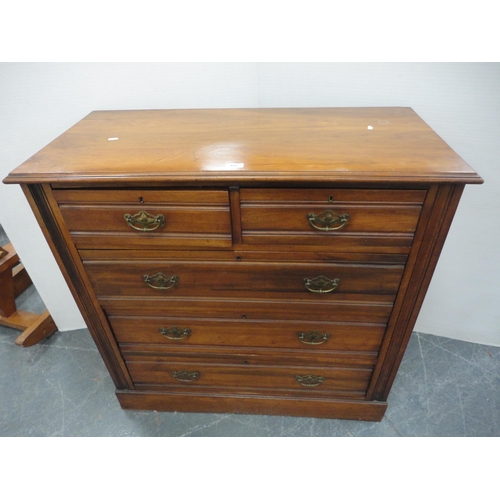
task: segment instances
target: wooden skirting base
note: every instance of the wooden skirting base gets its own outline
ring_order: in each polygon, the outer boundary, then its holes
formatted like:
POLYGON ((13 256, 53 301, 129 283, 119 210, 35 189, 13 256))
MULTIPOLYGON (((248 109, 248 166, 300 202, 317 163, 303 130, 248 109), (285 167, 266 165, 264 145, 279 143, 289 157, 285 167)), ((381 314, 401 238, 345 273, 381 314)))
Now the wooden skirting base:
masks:
POLYGON ((283 398, 248 395, 231 396, 227 395, 211 395, 195 393, 187 394, 141 391, 135 391, 117 390, 116 394, 122 408, 130 410, 149 410, 164 411, 222 413, 280 415, 303 417, 340 419, 371 421, 381 421, 387 408, 387 402, 330 400, 314 398, 307 399, 283 398))

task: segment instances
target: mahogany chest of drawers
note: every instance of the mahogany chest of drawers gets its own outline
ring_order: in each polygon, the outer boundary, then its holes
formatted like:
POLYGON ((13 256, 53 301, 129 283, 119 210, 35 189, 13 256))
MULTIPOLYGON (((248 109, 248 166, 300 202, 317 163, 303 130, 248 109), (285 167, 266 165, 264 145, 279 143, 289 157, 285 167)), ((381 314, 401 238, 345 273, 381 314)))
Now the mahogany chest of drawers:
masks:
POLYGON ((389 393, 465 184, 483 180, 409 108, 323 108, 319 109, 262 109, 103 111, 90 114, 10 174, 4 182, 21 184, 115 383, 119 401, 124 409, 272 414, 374 420, 383 418, 389 393))

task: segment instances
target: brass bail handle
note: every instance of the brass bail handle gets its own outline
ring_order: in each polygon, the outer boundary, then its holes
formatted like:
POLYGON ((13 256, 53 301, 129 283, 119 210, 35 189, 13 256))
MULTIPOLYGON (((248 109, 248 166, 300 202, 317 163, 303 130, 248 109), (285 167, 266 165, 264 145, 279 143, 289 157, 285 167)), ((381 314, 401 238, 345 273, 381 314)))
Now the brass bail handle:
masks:
POLYGON ((173 377, 177 380, 183 382, 190 382, 198 380, 200 377, 200 372, 198 371, 194 371, 183 370, 179 371, 176 371, 172 372, 173 377))
POLYGON ((313 279, 304 278, 304 284, 307 290, 314 293, 329 293, 337 289, 341 279, 336 278, 334 279, 330 279, 324 276, 319 276, 313 279))
POLYGON ((124 214, 124 218, 129 226, 136 230, 145 232, 152 231, 164 226, 165 220, 165 216, 162 214, 154 215, 150 214, 145 211, 141 211, 136 214, 132 215, 128 214, 124 214))
POLYGON ((308 332, 298 332, 297 334, 298 338, 302 343, 312 345, 318 345, 322 344, 326 342, 330 339, 331 335, 327 333, 322 333, 315 331, 308 332))
POLYGON ((306 216, 309 223, 312 227, 318 230, 323 231, 335 231, 340 229, 346 226, 348 222, 350 217, 348 213, 338 214, 330 210, 328 210, 317 215, 310 213, 306 216))
POLYGON ((175 286, 180 282, 178 276, 174 275, 170 277, 167 276, 161 272, 159 272, 151 276, 146 274, 143 277, 144 282, 149 286, 154 289, 159 289, 164 290, 169 289, 175 286))
POLYGON ((171 340, 181 340, 185 339, 190 336, 192 330, 189 328, 180 328, 175 326, 171 326, 173 327, 167 328, 160 327, 160 333, 165 337, 171 340))
POLYGON ((309 374, 307 375, 296 375, 295 378, 298 383, 304 386, 308 387, 312 387, 317 386, 323 383, 325 378, 322 376, 318 376, 309 374))

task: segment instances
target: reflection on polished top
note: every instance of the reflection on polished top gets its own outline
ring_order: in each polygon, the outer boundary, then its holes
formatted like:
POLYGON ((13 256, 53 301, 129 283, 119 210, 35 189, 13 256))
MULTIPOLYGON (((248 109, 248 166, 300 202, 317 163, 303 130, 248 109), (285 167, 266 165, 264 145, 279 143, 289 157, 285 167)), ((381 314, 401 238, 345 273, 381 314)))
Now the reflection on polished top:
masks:
POLYGON ((450 182, 481 183, 482 179, 410 108, 308 108, 94 111, 12 172, 5 183, 32 182, 104 181, 127 183, 144 181, 201 183, 216 177, 218 181, 307 181, 374 182, 383 180, 409 182, 450 182))

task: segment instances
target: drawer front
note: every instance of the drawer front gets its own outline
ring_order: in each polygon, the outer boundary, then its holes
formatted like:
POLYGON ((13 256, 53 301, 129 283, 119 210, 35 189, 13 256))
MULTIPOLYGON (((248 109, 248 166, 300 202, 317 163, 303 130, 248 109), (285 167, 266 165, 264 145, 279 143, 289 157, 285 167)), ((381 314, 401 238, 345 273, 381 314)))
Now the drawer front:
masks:
POLYGON ((225 297, 290 299, 331 301, 339 297, 356 300, 367 300, 373 295, 382 296, 393 299, 397 291, 404 267, 399 265, 357 265, 318 263, 285 263, 277 264, 262 262, 197 262, 191 263, 183 261, 83 261, 97 296, 199 297, 225 297))
POLYGON ((237 298, 212 299, 175 297, 161 298, 152 297, 134 298, 116 297, 101 297, 99 302, 109 316, 119 316, 123 315, 175 317, 190 318, 201 318, 239 320, 269 320, 302 321, 306 318, 311 318, 315 321, 328 322, 352 322, 387 323, 392 310, 393 303, 384 296, 375 296, 369 301, 334 300, 328 301, 281 300, 267 299, 244 300, 237 298))
POLYGON ((369 190, 347 189, 341 190, 303 189, 278 190, 274 189, 241 189, 241 218, 243 242, 249 244, 273 244, 331 246, 340 251, 374 251, 400 253, 408 253, 418 221, 426 191, 420 190, 369 190))
POLYGON ((118 343, 137 344, 156 344, 166 346, 197 346, 254 347, 300 349, 313 351, 322 350, 357 351, 379 351, 386 324, 329 323, 281 321, 222 320, 191 318, 175 318, 120 316, 108 316, 118 343))
POLYGON ((199 362, 189 359, 183 362, 148 361, 145 356, 143 361, 127 361, 127 366, 135 384, 158 384, 164 386, 182 387, 186 389, 211 388, 222 392, 226 389, 257 390, 283 390, 318 393, 323 393, 339 391, 365 392, 372 373, 372 368, 343 368, 300 366, 289 367, 276 365, 258 365, 244 366, 244 361, 240 364, 216 364, 199 362))
POLYGON ((78 249, 94 248, 111 249, 187 247, 231 247, 231 228, 228 191, 151 190, 56 190, 54 193, 63 217, 78 249))

